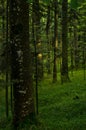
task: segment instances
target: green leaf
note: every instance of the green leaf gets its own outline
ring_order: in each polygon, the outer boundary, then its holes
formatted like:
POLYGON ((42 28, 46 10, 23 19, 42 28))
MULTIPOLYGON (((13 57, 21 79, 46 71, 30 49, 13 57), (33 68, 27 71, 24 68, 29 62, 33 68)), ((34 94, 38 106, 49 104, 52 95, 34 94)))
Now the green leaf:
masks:
MULTIPOLYGON (((44 3, 49 4, 51 1, 52 0, 43 0, 44 3)), ((25 0, 29 3, 32 3, 34 1, 32 0, 25 0)))
POLYGON ((78 0, 71 0, 71 3, 70 4, 72 9, 77 9, 78 5, 78 0))
POLYGON ((28 4, 29 3, 32 3, 34 1, 32 0, 26 0, 28 4))
POLYGON ((43 0, 43 3, 44 1, 47 5, 48 4, 52 1, 50 0, 43 0))

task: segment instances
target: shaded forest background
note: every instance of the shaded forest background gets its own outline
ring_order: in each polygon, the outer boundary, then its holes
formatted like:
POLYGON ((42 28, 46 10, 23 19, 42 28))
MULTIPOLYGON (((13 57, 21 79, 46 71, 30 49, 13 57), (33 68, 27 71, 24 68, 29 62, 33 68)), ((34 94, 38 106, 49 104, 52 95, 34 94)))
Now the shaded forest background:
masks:
MULTIPOLYGON (((35 124, 41 126, 37 118, 40 114, 39 113, 39 109, 41 105, 40 102, 42 91, 44 91, 44 96, 47 90, 41 90, 39 86, 44 87, 49 89, 50 83, 54 86, 56 86, 59 90, 54 89, 54 94, 52 89, 48 90, 53 92, 50 94, 54 96, 55 90, 61 92, 60 85, 67 87, 64 85, 75 87, 75 91, 81 89, 76 87, 77 86, 76 81, 81 80, 77 77, 83 78, 83 82, 79 82, 83 84, 82 87, 84 90, 86 75, 86 24, 85 26, 86 20, 86 0, 81 1, 73 0, 68 1, 66 0, 34 0, 26 1, 20 0, 22 1, 12 0, 1 0, 0 5, 0 90, 3 94, 1 98, 5 100, 4 113, 8 120, 12 121, 14 129, 19 129, 19 126, 27 120, 31 124, 35 124), (74 78, 75 75, 75 80, 74 78)), ((71 98, 75 100, 80 98, 78 94, 71 98)), ((69 93, 65 88, 64 93, 68 96, 69 93)), ((48 101, 46 96, 44 105, 46 105, 48 101)), ((0 105, 4 105, 2 102, 0 105)), ((33 129, 36 130, 35 126, 33 129)), ((84 127, 81 129, 84 130, 84 127)), ((48 98, 50 99, 50 95, 48 98)), ((1 123, 2 125, 2 120, 1 123)))

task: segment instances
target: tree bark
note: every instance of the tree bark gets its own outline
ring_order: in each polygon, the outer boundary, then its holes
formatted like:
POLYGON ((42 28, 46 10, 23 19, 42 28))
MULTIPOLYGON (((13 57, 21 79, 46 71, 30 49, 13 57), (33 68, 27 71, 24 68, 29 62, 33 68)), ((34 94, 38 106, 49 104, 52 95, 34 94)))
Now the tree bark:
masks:
POLYGON ((58 41, 58 1, 56 0, 54 2, 54 47, 53 45, 54 49, 54 57, 53 70, 53 82, 56 82, 57 80, 57 55, 58 41))
POLYGON ((67 36, 68 30, 68 15, 67 17, 68 13, 68 1, 67 0, 63 0, 62 3, 62 61, 61 76, 61 81, 62 83, 65 82, 69 81, 68 70, 68 40, 67 36))
POLYGON ((51 74, 51 70, 50 61, 50 40, 49 36, 50 28, 50 5, 48 5, 47 8, 47 18, 46 31, 47 45, 48 55, 47 64, 48 74, 51 74))
POLYGON ((26 119, 26 117, 29 117, 30 121, 32 121, 35 113, 34 103, 33 92, 32 75, 31 71, 32 71, 30 55, 29 37, 29 7, 25 0, 10 0, 10 33, 11 51, 11 65, 12 73, 13 89, 13 96, 14 100, 13 101, 14 105, 13 117, 13 123, 15 127, 16 127, 26 119))
POLYGON ((79 62, 78 49, 78 40, 77 27, 77 20, 75 18, 74 23, 74 55, 75 67, 76 71, 78 68, 79 62))
POLYGON ((34 25, 35 29, 35 39, 36 43, 37 57, 37 65, 38 63, 37 68, 38 66, 37 71, 38 80, 41 80, 43 77, 43 58, 42 60, 43 57, 40 58, 39 54, 40 55, 41 54, 42 56, 42 48, 41 37, 40 32, 41 34, 40 29, 40 16, 41 18, 40 11, 39 0, 33 0, 33 4, 34 8, 33 7, 34 19, 34 23, 35 27, 34 25))

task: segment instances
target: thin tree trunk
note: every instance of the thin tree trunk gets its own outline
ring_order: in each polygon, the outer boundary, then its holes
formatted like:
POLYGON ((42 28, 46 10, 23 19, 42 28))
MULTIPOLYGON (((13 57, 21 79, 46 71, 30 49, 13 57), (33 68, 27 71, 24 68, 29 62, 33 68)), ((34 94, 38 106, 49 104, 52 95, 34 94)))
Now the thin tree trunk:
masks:
POLYGON ((77 71, 78 67, 79 63, 78 65, 79 60, 78 57, 79 59, 78 54, 78 42, 77 29, 77 20, 75 20, 74 23, 74 56, 75 60, 74 58, 75 62, 75 68, 77 71))
POLYGON ((68 15, 67 17, 68 13, 68 1, 67 0, 63 0, 62 3, 62 61, 61 76, 61 82, 63 83, 69 81, 68 70, 68 40, 67 36, 68 30, 68 21, 67 19, 68 15))
POLYGON ((57 80, 57 55, 58 41, 58 1, 56 1, 58 0, 54 1, 54 47, 53 45, 54 49, 54 62, 53 65, 54 63, 53 68, 53 82, 56 82, 57 80))
POLYGON ((41 34, 40 29, 40 11, 39 0, 35 0, 33 1, 34 7, 34 15, 35 21, 34 19, 35 25, 35 30, 36 34, 35 32, 36 41, 37 55, 38 71, 37 69, 38 73, 37 71, 38 77, 38 78, 40 81, 43 77, 43 59, 42 58, 44 57, 40 57, 40 53, 42 56, 42 48, 41 37, 40 32, 41 34))
MULTIPOLYGON (((70 27, 69 34, 70 32, 70 53, 71 65, 71 73, 73 77, 73 75, 74 63, 74 53, 73 40, 71 39, 72 37, 72 27, 70 27)), ((71 23, 70 25, 71 26, 71 23)))
POLYGON ((9 53, 8 55, 9 48, 8 43, 8 32, 9 34, 8 29, 9 29, 8 26, 8 6, 9 2, 8 4, 9 1, 7 0, 6 7, 6 114, 7 118, 9 114, 9 110, 8 99, 8 89, 9 75, 9 59, 8 61, 9 55, 8 57, 9 53))
POLYGON ((35 4, 33 1, 32 12, 33 10, 32 15, 32 36, 34 47, 34 51, 35 63, 35 67, 34 65, 35 69, 34 75, 35 81, 35 88, 36 102, 36 112, 38 115, 38 69, 37 56, 37 50, 36 41, 35 32, 36 34, 35 29, 35 14, 34 10, 35 6, 35 4))
POLYGON ((47 42, 48 54, 47 64, 48 74, 51 74, 51 70, 50 61, 50 40, 49 36, 50 24, 50 5, 48 5, 47 10, 47 18, 46 31, 47 42))

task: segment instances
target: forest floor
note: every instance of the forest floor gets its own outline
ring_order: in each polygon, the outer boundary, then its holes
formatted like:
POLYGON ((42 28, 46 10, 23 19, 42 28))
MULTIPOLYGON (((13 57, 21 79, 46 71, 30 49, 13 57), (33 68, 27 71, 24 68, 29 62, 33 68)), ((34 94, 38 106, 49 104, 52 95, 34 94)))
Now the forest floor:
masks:
MULTIPOLYGON (((39 112, 38 119, 40 123, 40 124, 38 127, 34 126, 30 128, 28 128, 28 124, 27 123, 26 127, 21 129, 22 130, 86 130, 86 80, 84 80, 83 73, 83 71, 75 71, 73 77, 70 73, 71 81, 70 83, 66 83, 62 85, 60 82, 60 77, 58 74, 58 79, 57 83, 52 84, 52 80, 51 76, 46 75, 44 79, 39 83, 39 112)), ((4 89, 0 89, 0 130, 11 130, 10 125, 10 117, 7 121, 5 118, 5 100, 4 96, 5 92, 4 89)))

